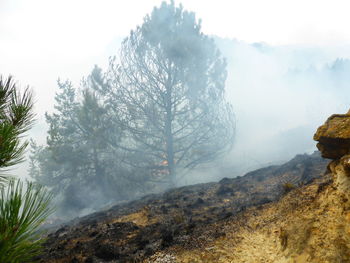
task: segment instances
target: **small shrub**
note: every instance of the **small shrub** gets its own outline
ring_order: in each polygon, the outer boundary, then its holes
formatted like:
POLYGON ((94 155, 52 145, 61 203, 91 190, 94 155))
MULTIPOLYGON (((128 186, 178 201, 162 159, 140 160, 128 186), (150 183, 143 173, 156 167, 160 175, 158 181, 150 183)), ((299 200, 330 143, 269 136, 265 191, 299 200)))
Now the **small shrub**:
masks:
POLYGON ((280 231, 280 237, 279 235, 281 246, 282 246, 282 250, 285 250, 287 246, 288 242, 288 234, 285 230, 281 228, 280 231))
POLYGON ((282 186, 283 188, 283 192, 286 193, 287 193, 296 188, 297 187, 293 184, 288 182, 286 184, 285 182, 282 186))

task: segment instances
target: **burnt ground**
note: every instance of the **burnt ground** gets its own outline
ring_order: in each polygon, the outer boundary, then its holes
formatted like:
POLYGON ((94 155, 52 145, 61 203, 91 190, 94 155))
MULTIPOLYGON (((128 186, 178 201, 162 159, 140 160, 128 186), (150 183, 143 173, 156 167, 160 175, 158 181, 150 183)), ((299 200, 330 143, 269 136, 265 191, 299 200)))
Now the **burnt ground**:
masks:
MULTIPOLYGON (((320 157, 319 152, 311 155, 298 155, 290 161, 282 165, 271 166, 253 171, 241 177, 223 179, 217 183, 210 183, 187 186, 170 190, 162 194, 149 195, 139 200, 115 206, 105 211, 98 212, 73 221, 47 236, 44 253, 41 257, 41 262, 133 262, 140 262, 158 252, 173 246, 194 247, 199 246, 197 238, 204 229, 208 230, 210 225, 233 219, 250 207, 258 207, 268 203, 277 201, 287 192, 298 186, 308 184, 324 175, 328 161, 320 157)), ((211 235, 215 238, 226 235, 224 231, 215 230, 211 235)))

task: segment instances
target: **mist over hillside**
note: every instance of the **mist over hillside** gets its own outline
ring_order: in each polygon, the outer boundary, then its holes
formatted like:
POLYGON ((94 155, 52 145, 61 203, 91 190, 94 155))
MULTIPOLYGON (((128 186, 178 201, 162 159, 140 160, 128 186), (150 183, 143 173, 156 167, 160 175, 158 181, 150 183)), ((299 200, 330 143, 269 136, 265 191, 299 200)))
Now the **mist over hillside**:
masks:
MULTIPOLYGON (((228 62, 228 78, 226 84, 226 91, 227 99, 233 104, 236 121, 236 131, 235 144, 231 153, 216 166, 230 167, 234 176, 271 164, 281 163, 290 159, 297 154, 310 153, 316 150, 315 144, 312 140, 313 133, 321 122, 332 113, 348 111, 350 98, 349 86, 350 80, 350 63, 349 56, 350 46, 303 46, 299 45, 281 46, 273 46, 263 43, 249 43, 233 39, 224 39, 215 37, 216 43, 228 62)), ((192 178, 188 178, 187 182, 215 180, 222 178, 222 172, 215 167, 209 172, 201 171, 192 178), (202 175, 207 173, 207 177, 202 175)))
MULTIPOLYGON (((228 78, 226 82, 226 92, 227 100, 232 103, 236 121, 236 129, 235 142, 232 152, 224 159, 197 170, 190 176, 186 177, 181 184, 187 184, 217 180, 226 175, 222 170, 231 170, 231 176, 240 175, 248 171, 270 164, 280 163, 289 159, 297 154, 310 153, 316 150, 315 145, 311 138, 319 123, 332 113, 347 111, 350 94, 348 88, 350 77, 350 63, 349 56, 350 46, 301 46, 297 45, 285 46, 274 46, 263 43, 249 43, 233 39, 226 39, 214 37, 216 43, 228 63, 228 78)), ((38 121, 29 135, 41 144, 45 142, 47 126, 43 117, 40 113, 37 117, 38 121)), ((108 56, 116 55, 120 47, 121 39, 117 38, 111 43, 103 53, 105 58, 99 58, 98 65, 105 69, 108 62, 108 56)), ((20 174, 25 176, 28 165, 26 162, 18 169, 20 174)), ((48 112, 52 111, 52 105, 47 105, 48 112)), ((65 79, 66 75, 59 78, 65 79)))
POLYGON ((236 134, 235 145, 231 155, 227 160, 234 166, 240 167, 244 171, 271 163, 283 161, 291 158, 297 154, 313 152, 316 148, 314 143, 311 139, 314 132, 320 122, 332 113, 347 111, 350 99, 349 84, 350 62, 347 57, 349 47, 277 46, 272 46, 262 43, 249 44, 241 41, 216 38, 216 43, 228 61, 228 79, 226 85, 227 98, 233 104, 236 120, 236 134))
POLYGON ((345 2, 293 1, 204 1, 188 0, 112 1, 85 1, 5 0, 0 2, 0 164, 3 170, 0 181, 0 262, 78 262, 82 263, 125 262, 287 262, 350 262, 350 141, 350 32, 347 28, 349 18, 345 2))

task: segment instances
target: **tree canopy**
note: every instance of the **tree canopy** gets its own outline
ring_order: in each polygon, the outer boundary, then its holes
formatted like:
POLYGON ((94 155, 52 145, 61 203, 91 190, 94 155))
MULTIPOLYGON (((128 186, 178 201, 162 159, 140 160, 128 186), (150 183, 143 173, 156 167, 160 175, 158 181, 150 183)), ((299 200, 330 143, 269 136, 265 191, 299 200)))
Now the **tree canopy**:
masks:
POLYGON ((74 88, 70 81, 58 81, 59 91, 55 97, 55 113, 46 114, 46 120, 49 126, 46 146, 39 146, 33 140, 31 149, 30 176, 37 182, 48 187, 55 196, 58 206, 57 213, 70 217, 79 214, 89 212, 119 200, 126 200, 145 193, 144 189, 147 188, 142 171, 129 170, 123 163, 125 155, 122 149, 110 146, 119 142, 122 136, 122 131, 110 123, 110 117, 105 106, 101 104, 100 100, 93 88, 96 84, 89 75, 82 83, 80 91, 74 88))
POLYGON ((225 101, 226 62, 215 45, 215 41, 202 33, 200 21, 197 21, 194 13, 184 10, 182 6, 177 7, 173 2, 167 3, 163 2, 160 7, 155 7, 151 14, 146 16, 142 25, 136 28, 122 43, 119 55, 111 59, 108 68, 104 71, 96 66, 90 75, 84 79, 79 91, 68 81, 58 83, 60 91, 56 94, 55 112, 45 116, 49 126, 47 146, 40 146, 33 144, 31 174, 38 182, 51 188, 56 195, 61 197, 61 203, 65 210, 81 210, 99 200, 103 204, 113 201, 134 198, 148 192, 175 186, 180 176, 203 163, 211 162, 232 148, 234 133, 234 119, 231 105, 225 101))
POLYGON ((225 82, 227 74, 225 60, 217 49, 213 40, 201 32, 201 24, 195 19, 195 14, 184 10, 182 6, 176 7, 174 2, 169 3, 163 2, 159 8, 155 8, 151 14, 145 17, 143 24, 132 31, 122 44, 119 61, 115 58, 111 62, 103 83, 98 91, 104 98, 104 104, 108 106, 110 114, 114 116, 111 120, 118 126, 127 132, 128 137, 122 145, 130 151, 139 152, 148 157, 134 165, 150 168, 155 175, 162 171, 164 179, 168 180, 173 186, 176 182, 178 173, 185 171, 203 163, 212 161, 223 153, 227 152, 232 147, 234 132, 234 123, 231 105, 225 101, 225 82))

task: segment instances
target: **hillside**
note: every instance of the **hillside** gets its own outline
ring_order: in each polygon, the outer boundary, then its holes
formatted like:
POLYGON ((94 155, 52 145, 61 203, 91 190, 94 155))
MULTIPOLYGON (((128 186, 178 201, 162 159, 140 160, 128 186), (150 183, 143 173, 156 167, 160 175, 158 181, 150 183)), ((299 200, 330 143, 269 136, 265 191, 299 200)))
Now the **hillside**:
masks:
POLYGON ((238 222, 237 218, 241 218, 245 221, 246 214, 254 207, 258 211, 266 204, 279 200, 285 193, 295 186, 308 184, 317 178, 321 178, 327 162, 316 153, 310 156, 306 155, 299 155, 289 162, 280 166, 272 166, 257 170, 238 178, 230 179, 226 178, 217 183, 211 183, 188 186, 171 190, 161 195, 150 195, 140 200, 125 204, 116 206, 106 211, 93 214, 72 222, 49 236, 46 246, 46 253, 41 262, 129 262, 144 259, 156 253, 163 252, 174 249, 188 248, 199 249, 206 245, 210 239, 228 237, 229 233, 224 226, 230 222, 238 222))
POLYGON ((320 156, 319 152, 309 155, 300 155, 283 165, 266 167, 237 178, 226 178, 217 183, 201 184, 174 189, 160 195, 151 195, 130 203, 116 206, 108 210, 96 213, 74 221, 49 235, 46 245, 45 255, 41 258, 42 262, 236 262, 350 262, 350 195, 350 167, 349 147, 350 139, 350 114, 331 116, 315 135, 315 140, 319 141, 318 147, 324 157, 334 159, 327 167, 328 161, 320 156))
POLYGON ((301 263, 306 262, 350 262, 350 194, 350 111, 346 114, 332 115, 323 126, 319 128, 314 137, 318 142, 317 146, 321 152, 323 157, 332 159, 324 175, 309 184, 294 189, 275 203, 270 203, 260 207, 253 207, 238 215, 235 219, 216 226, 225 230, 225 236, 211 240, 201 249, 185 249, 175 252, 177 262, 289 262, 301 263))

